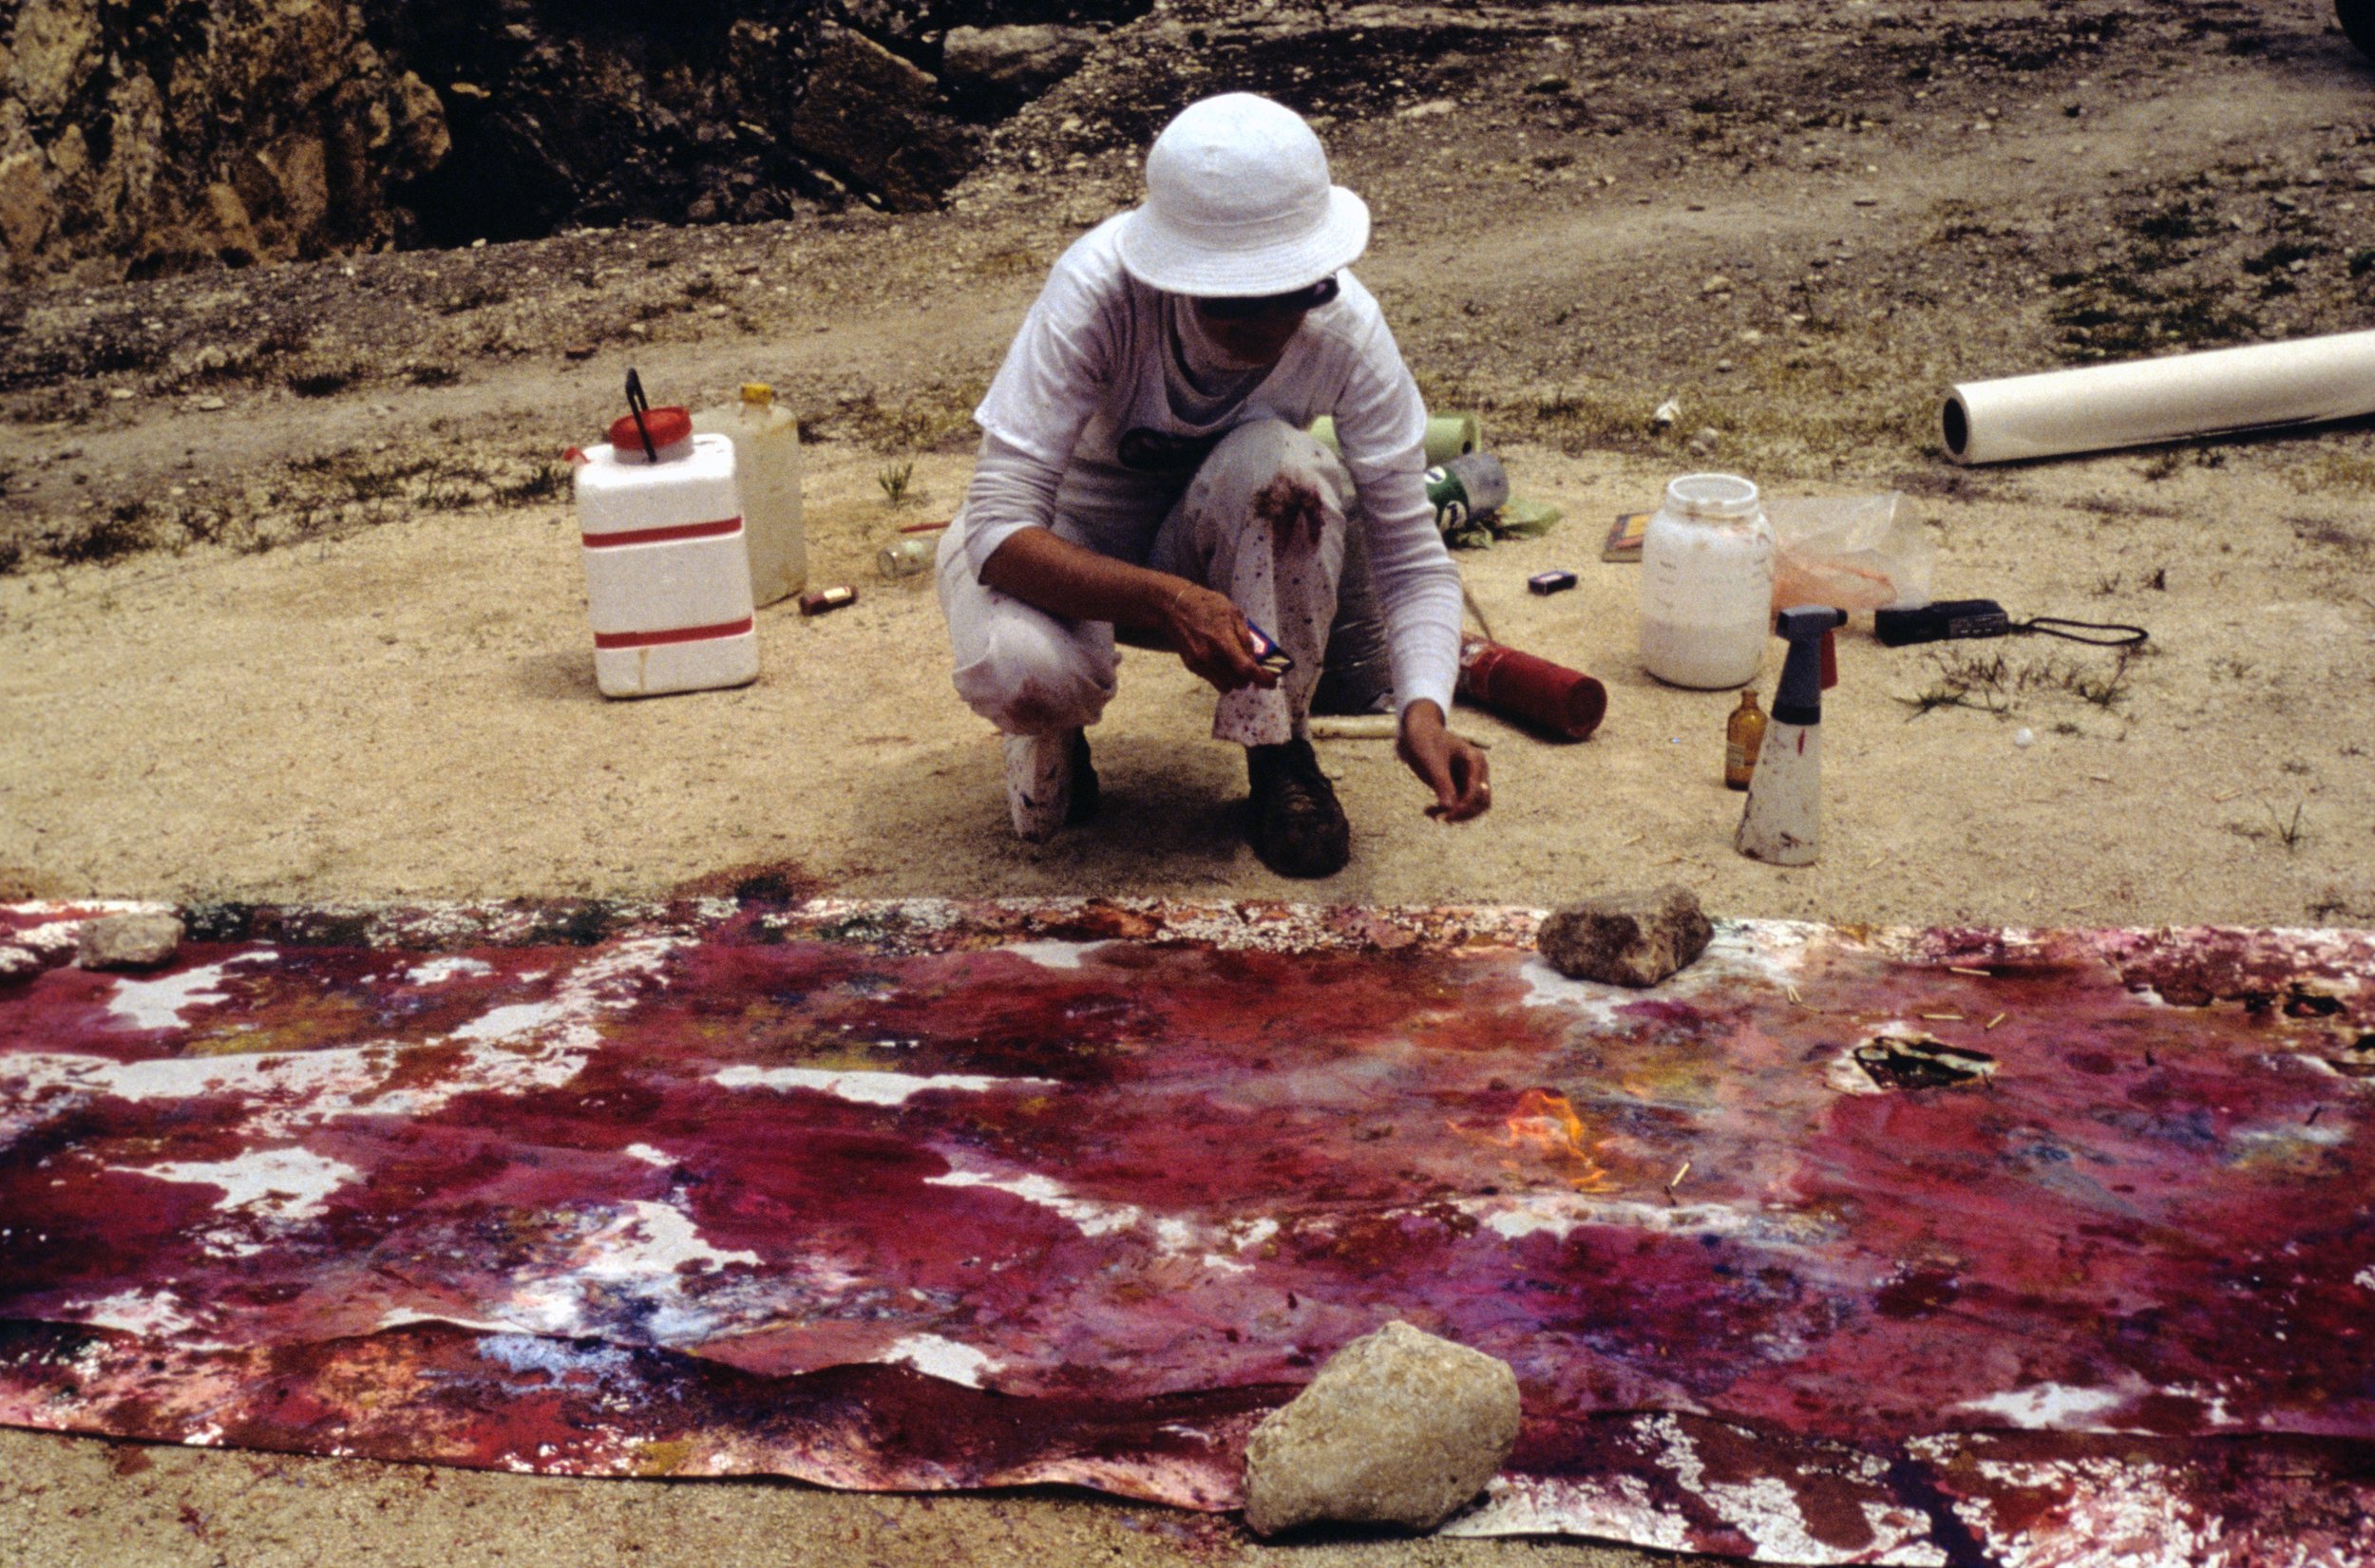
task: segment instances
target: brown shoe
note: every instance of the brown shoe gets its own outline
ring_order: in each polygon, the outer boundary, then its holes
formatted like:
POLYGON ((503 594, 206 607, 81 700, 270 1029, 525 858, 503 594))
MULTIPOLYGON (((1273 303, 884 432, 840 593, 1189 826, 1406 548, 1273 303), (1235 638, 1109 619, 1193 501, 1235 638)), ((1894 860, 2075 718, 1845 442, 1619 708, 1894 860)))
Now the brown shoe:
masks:
POLYGON ((1322 878, 1340 872, 1349 860, 1349 824, 1326 775, 1321 770, 1308 740, 1298 738, 1282 745, 1251 746, 1246 751, 1251 790, 1251 844, 1259 858, 1277 874, 1292 878, 1322 878))

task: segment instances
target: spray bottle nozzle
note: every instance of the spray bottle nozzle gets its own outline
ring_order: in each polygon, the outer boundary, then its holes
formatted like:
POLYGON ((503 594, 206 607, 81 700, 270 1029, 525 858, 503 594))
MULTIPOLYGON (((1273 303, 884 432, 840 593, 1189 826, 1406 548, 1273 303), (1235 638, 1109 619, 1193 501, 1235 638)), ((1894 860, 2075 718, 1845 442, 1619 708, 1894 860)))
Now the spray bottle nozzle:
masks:
POLYGON ((1772 710, 1775 721, 1814 726, 1820 722, 1820 698, 1823 688, 1821 654, 1827 633, 1847 622, 1847 613, 1829 606, 1797 606, 1782 611, 1776 617, 1776 633, 1788 641, 1789 651, 1772 710))
POLYGON ((1776 617, 1776 634, 1795 644, 1845 624, 1847 612, 1828 606, 1797 606, 1780 612, 1776 617))

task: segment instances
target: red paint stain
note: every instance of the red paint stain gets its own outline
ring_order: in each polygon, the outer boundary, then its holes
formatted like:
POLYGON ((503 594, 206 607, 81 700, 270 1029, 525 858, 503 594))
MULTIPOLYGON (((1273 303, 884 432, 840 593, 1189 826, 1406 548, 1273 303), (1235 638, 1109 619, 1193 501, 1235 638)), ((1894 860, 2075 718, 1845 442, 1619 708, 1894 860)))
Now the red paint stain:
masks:
MULTIPOLYGON (((0 1105, 36 1118, 0 1155, 0 1321, 37 1327, 0 1343, 0 1399, 75 1379, 78 1424, 171 1438, 175 1381, 201 1370, 231 1388, 225 1441, 482 1464, 620 1465, 617 1429, 745 1431, 784 1468, 844 1484, 1048 1477, 1056 1460, 1173 1498, 1231 1497, 1230 1442, 1337 1346, 1396 1315, 1508 1358, 1527 1392, 1526 1462, 1550 1473, 1597 1450, 1572 1432, 1608 1411, 1692 1408, 1753 1435, 1725 1473, 1772 1464, 1777 1441, 1879 1443, 1968 1425, 1957 1407, 2039 1382, 2147 1389, 2118 1423, 2170 1438, 2285 1426, 2342 1445, 2375 1435, 2375 1357, 2352 1280, 2375 1239, 2367 1218, 2330 1195, 2367 1189, 2375 1162, 2352 1114, 2314 1140, 2278 1136, 2348 1091, 2280 1048, 2324 1035, 2327 1014, 2139 1004, 2118 968, 2077 949, 2014 953, 1990 933, 1934 938, 1995 973, 1964 978, 1841 944, 1796 974, 1803 1007, 1761 982, 1630 1005, 1607 1027, 1528 1003, 1511 949, 1229 952, 1168 938, 1142 913, 1108 908, 1069 935, 1123 934, 1071 967, 1042 965, 963 930, 924 947, 875 933, 828 940, 740 916, 631 986, 567 1082, 503 1092, 468 1084, 454 1030, 495 1007, 549 999, 604 947, 478 950, 484 972, 417 984, 406 956, 359 948, 286 950, 189 1021, 218 1040, 245 1026, 302 1037, 326 1014, 396 1044, 381 1091, 310 1117, 301 1092, 29 1101, 0 1049, 0 1105), (1839 1096, 1823 1066, 1911 1002, 2006 1023, 1985 1035, 1992 1084, 1839 1096), (223 1205, 223 1188, 138 1171, 292 1146, 355 1170, 302 1224, 223 1205), (639 1204, 677 1213, 716 1254, 756 1256, 631 1288, 583 1272, 639 1204), (556 1372, 504 1363, 476 1332, 377 1327, 390 1309, 484 1320, 533 1287, 566 1298, 556 1372), (228 1351, 73 1328, 93 1300, 164 1290, 228 1351), (917 1335, 975 1349, 991 1368, 979 1391, 876 1361, 917 1335), (882 1099, 719 1079, 748 1068, 962 1083, 882 1099), (442 1101, 407 1116, 380 1109, 399 1093, 442 1101), (266 1106, 283 1119, 269 1140, 245 1130, 266 1106), (2219 1389, 2223 1425, 2191 1392, 2219 1389)), ((53 970, 0 1012, 27 1040, 106 1061, 170 1060, 182 1039, 114 1032, 101 991, 53 970)), ((1861 1498, 1808 1472, 1809 1529, 1850 1550, 1861 1498)))
POLYGON ((1254 516, 1270 526, 1275 546, 1291 542, 1300 532, 1315 546, 1320 538, 1325 523, 1324 505, 1317 487, 1287 475, 1280 475, 1257 493, 1253 501, 1254 516))

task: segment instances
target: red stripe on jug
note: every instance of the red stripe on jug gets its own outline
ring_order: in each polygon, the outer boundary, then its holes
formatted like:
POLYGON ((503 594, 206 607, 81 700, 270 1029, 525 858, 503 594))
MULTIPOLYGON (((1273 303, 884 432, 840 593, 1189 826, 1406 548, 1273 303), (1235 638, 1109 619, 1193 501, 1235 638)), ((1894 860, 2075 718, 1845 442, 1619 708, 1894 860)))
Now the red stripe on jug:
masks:
POLYGON ((738 516, 725 520, 594 535, 581 535, 584 547, 595 549, 726 536, 739 532, 743 525, 742 518, 738 516))
POLYGON ((652 632, 596 633, 595 645, 598 650, 608 651, 642 648, 731 637, 751 633, 755 617, 747 616, 737 621, 708 626, 652 632))

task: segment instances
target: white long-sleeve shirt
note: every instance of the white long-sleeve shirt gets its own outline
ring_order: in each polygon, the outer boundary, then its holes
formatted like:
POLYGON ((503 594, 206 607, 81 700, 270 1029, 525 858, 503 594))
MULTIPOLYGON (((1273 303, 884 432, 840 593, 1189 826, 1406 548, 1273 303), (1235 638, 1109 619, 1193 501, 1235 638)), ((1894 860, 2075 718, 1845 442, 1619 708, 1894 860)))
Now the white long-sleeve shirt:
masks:
POLYGON ((1228 430, 1252 419, 1276 418, 1302 427, 1328 414, 1359 500, 1353 522, 1362 528, 1387 633, 1397 709, 1424 697, 1450 713, 1460 641, 1460 584, 1423 489, 1425 406, 1372 295, 1347 272, 1337 299, 1308 313, 1279 361, 1265 370, 1234 368, 1202 331, 1190 301, 1135 280, 1120 264, 1113 219, 1084 236, 1056 263, 975 416, 984 432, 981 455, 964 502, 966 546, 975 573, 1016 529, 1063 523, 1064 536, 1110 557, 1145 564, 1156 531, 1206 454, 1228 430))

